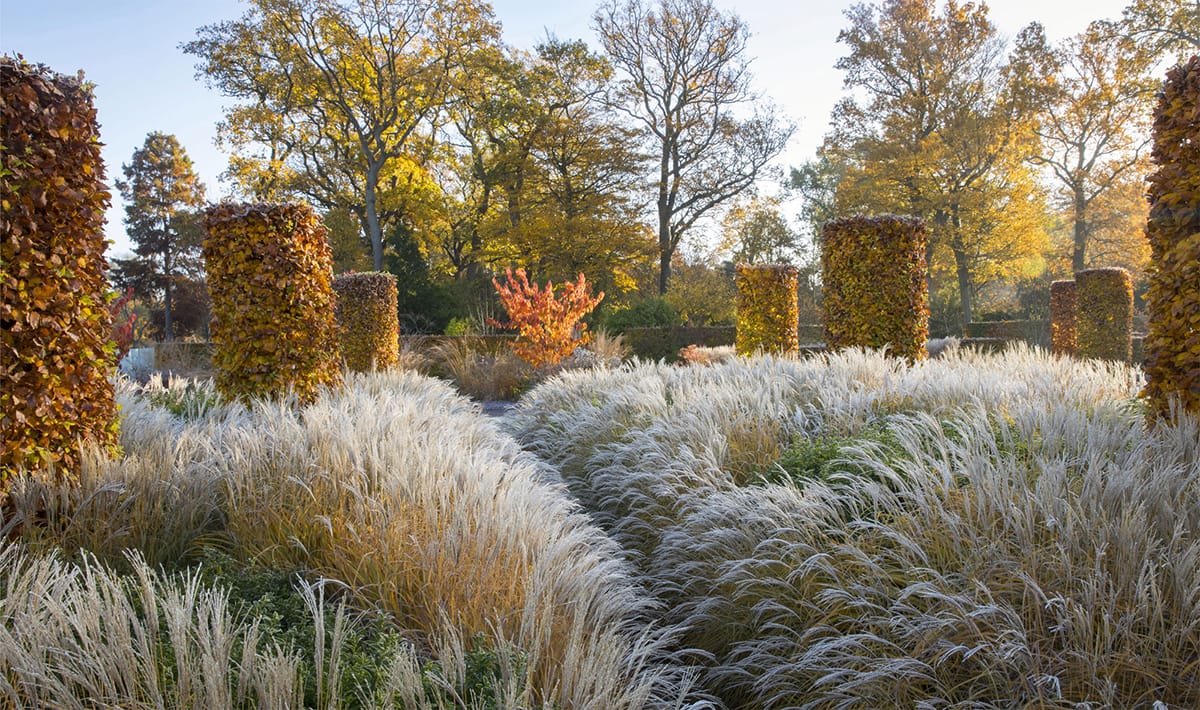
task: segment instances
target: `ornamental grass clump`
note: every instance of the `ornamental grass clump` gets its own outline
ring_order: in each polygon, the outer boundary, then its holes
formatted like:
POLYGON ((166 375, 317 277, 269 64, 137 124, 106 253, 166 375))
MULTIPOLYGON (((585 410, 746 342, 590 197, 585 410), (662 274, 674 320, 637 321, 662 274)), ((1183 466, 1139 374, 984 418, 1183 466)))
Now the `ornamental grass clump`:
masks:
POLYGON ((0 418, 4 436, 0 448, 0 499, 17 473, 33 470, 65 480, 79 475, 81 440, 112 448, 118 436, 112 377, 116 368, 115 346, 110 342, 112 318, 105 305, 110 297, 106 278, 104 213, 109 203, 91 86, 12 57, 0 57, 0 123, 3 127, 0 202, 3 226, 0 241, 0 418))
POLYGON ((417 648, 377 614, 362 614, 331 598, 331 585, 250 569, 223 571, 219 565, 172 574, 151 568, 136 554, 127 555, 128 573, 118 573, 86 555, 79 565, 58 558, 29 555, 11 546, 0 552, 0 582, 7 596, 0 613, 7 634, 0 648, 0 697, 13 707, 95 708, 99 705, 114 707, 195 708, 370 707, 441 708, 465 706, 515 707, 532 705, 522 691, 525 677, 520 655, 504 644, 487 651, 469 646, 447 629, 434 662, 422 658, 417 648))
MULTIPOLYGON (((321 391, 306 408, 295 407, 295 399, 218 402, 173 413, 171 403, 204 399, 196 390, 156 398, 131 385, 122 385, 124 459, 88 458, 81 485, 67 490, 29 481, 15 498, 20 516, 25 502, 54 498, 53 521, 23 542, 30 554, 41 556, 53 549, 95 554, 106 566, 127 567, 124 548, 142 549, 147 564, 202 560, 213 547, 241 562, 338 582, 341 598, 351 607, 381 611, 428 657, 449 669, 467 640, 477 638, 522 660, 501 689, 506 708, 534 706, 640 708, 686 695, 687 672, 663 654, 664 638, 642 625, 648 609, 616 549, 565 494, 551 469, 525 452, 447 384, 405 371, 349 375, 342 389, 321 391)), ((56 637, 28 652, 73 658, 71 641, 56 637)), ((138 701, 118 686, 105 702, 123 707, 138 701)), ((214 646, 214 668, 222 669, 227 646, 214 646)), ((51 690, 52 704, 72 704, 51 690)))
POLYGON ((662 610, 651 621, 675 631, 677 655, 703 667, 700 686, 730 707, 763 708, 859 706, 1135 707, 1159 702, 1171 708, 1200 705, 1200 422, 1183 414, 1148 431, 1137 399, 1140 372, 1120 362, 1062 359, 1019 345, 997 356, 959 349, 917 364, 856 350, 792 361, 760 357, 701 369, 641 365, 613 372, 567 373, 525 395, 512 422, 520 442, 556 466, 590 515, 619 542, 662 610), (765 451, 799 476, 758 457, 765 451))

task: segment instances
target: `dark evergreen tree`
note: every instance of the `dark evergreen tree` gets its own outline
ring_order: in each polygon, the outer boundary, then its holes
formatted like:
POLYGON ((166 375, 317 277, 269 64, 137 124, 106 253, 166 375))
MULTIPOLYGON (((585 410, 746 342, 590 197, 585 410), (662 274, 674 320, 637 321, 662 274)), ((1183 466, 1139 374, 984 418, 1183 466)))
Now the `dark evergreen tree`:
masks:
POLYGON ((202 232, 196 217, 197 211, 204 203, 204 187, 195 174, 191 160, 174 135, 153 132, 147 135, 144 145, 133 153, 131 162, 122 167, 125 179, 116 181, 116 185, 125 203, 125 223, 136 257, 129 259, 115 259, 114 278, 119 286, 133 288, 136 295, 149 302, 157 302, 161 297, 164 338, 171 341, 175 333, 172 297, 180 282, 201 280, 203 271, 200 250, 202 232))

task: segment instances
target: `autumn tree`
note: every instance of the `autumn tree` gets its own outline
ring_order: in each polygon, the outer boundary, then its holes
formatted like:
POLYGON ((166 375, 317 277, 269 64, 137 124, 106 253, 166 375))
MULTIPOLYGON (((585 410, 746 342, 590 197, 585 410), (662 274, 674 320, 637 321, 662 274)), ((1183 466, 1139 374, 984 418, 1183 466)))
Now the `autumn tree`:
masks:
POLYGON ((649 252, 631 195, 640 174, 640 159, 631 137, 607 110, 602 98, 612 72, 607 60, 588 51, 584 42, 548 39, 531 54, 514 50, 479 53, 460 102, 451 109, 452 129, 445 142, 454 148, 446 189, 450 230, 445 252, 460 275, 476 265, 499 266, 521 263, 539 278, 568 279, 582 271, 593 275, 604 290, 628 291, 633 281, 627 274, 630 264, 646 258, 649 252))
POLYGON ((836 201, 838 187, 845 178, 847 166, 845 162, 837 160, 829 151, 821 151, 817 157, 806 162, 797 168, 793 166, 786 187, 801 198, 800 218, 801 227, 812 238, 815 245, 819 246, 819 236, 825 223, 838 215, 836 201))
POLYGON ((183 288, 186 296, 196 289, 180 282, 198 279, 202 272, 200 249, 202 235, 196 212, 205 202, 204 187, 195 173, 191 160, 175 136, 158 132, 148 134, 142 147, 134 151, 131 162, 122 166, 124 180, 115 181, 125 203, 125 222, 128 235, 134 246, 135 258, 114 260, 114 280, 122 287, 132 288, 136 295, 144 299, 155 300, 161 295, 163 306, 163 333, 166 340, 173 339, 175 332, 173 297, 177 289, 183 288))
POLYGON ((776 199, 754 197, 748 200, 736 202, 725 214, 722 221, 722 247, 730 252, 735 263, 764 264, 791 264, 798 260, 798 237, 783 214, 776 199))
POLYGON ((449 230, 442 241, 443 251, 450 260, 457 275, 478 274, 489 257, 488 248, 496 246, 494 236, 520 224, 524 208, 525 179, 531 169, 529 157, 531 144, 545 119, 546 109, 539 100, 537 83, 530 66, 532 60, 524 53, 499 47, 489 47, 473 54, 459 84, 457 97, 450 107, 444 127, 444 158, 438 170, 444 196, 449 230))
MULTIPOLYGON (((1093 264, 1088 258, 1094 235, 1100 234, 1104 223, 1113 221, 1117 216, 1102 213, 1100 208, 1113 205, 1112 195, 1147 173, 1149 100, 1152 96, 1147 55, 1126 38, 1110 33, 1102 25, 1094 23, 1083 33, 1067 40, 1047 58, 1056 67, 1050 101, 1042 112, 1038 129, 1040 148, 1032 160, 1045 168, 1055 182, 1058 200, 1067 213, 1072 240, 1070 250, 1072 271, 1080 271, 1093 264)), ((1145 205, 1139 205, 1135 210, 1144 221, 1145 205)))
POLYGON ((603 100, 612 77, 612 67, 606 59, 590 52, 582 41, 560 41, 552 38, 537 47, 537 70, 547 114, 529 148, 533 170, 527 179, 526 218, 509 240, 539 273, 562 280, 582 271, 592 275, 597 287, 611 293, 629 292, 635 286, 632 271, 654 254, 654 240, 640 220, 641 205, 636 199, 644 165, 634 134, 620 123, 603 100))
POLYGON ((1123 10, 1121 21, 1113 22, 1104 22, 1100 25, 1112 33, 1133 41, 1141 50, 1155 58, 1159 58, 1174 54, 1181 58, 1200 49, 1200 0, 1135 0, 1123 10))
POLYGON ((751 188, 771 160, 782 151, 794 129, 752 91, 746 54, 747 26, 735 15, 722 13, 710 0, 607 0, 594 15, 594 23, 608 57, 622 75, 615 88, 614 100, 641 128, 653 163, 650 181, 654 188, 659 266, 658 291, 666 294, 671 274, 671 260, 684 236, 702 218, 732 198, 751 188))
POLYGON ((944 273, 955 283, 962 323, 971 322, 976 291, 990 281, 1031 266, 1044 247, 1046 235, 1040 189, 1026 159, 1037 145, 1034 118, 1048 94, 1044 35, 1036 23, 1020 31, 1010 53, 988 17, 986 5, 928 0, 885 0, 880 5, 857 4, 846 12, 850 25, 838 35, 850 52, 837 62, 849 95, 837 105, 823 152, 841 174, 835 201, 838 212, 903 213, 923 218, 931 229, 927 256, 932 278, 944 273))
POLYGON ((402 192, 416 179, 428 146, 428 123, 445 109, 466 59, 478 48, 497 41, 499 29, 486 4, 471 0, 250 0, 250 10, 240 19, 199 28, 197 39, 182 46, 184 51, 199 58, 198 73, 227 96, 244 101, 228 109, 219 134, 235 154, 229 170, 236 181, 257 197, 304 196, 327 209, 344 208, 355 214, 371 247, 374 269, 383 268, 385 220, 388 192, 402 192))

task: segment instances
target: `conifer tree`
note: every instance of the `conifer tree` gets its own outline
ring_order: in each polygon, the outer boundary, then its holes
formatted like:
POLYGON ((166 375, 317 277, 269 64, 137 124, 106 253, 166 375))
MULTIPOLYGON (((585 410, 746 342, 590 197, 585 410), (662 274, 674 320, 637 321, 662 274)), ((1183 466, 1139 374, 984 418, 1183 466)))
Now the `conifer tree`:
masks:
POLYGON ((116 280, 144 298, 162 296, 165 339, 172 340, 174 333, 172 294, 180 278, 198 276, 201 268, 200 250, 201 232, 198 227, 197 211, 205 202, 204 187, 195 174, 191 160, 175 136, 159 132, 147 134, 144 145, 135 151, 130 162, 122 167, 125 178, 115 183, 126 205, 125 225, 136 255, 133 259, 114 259, 116 280))

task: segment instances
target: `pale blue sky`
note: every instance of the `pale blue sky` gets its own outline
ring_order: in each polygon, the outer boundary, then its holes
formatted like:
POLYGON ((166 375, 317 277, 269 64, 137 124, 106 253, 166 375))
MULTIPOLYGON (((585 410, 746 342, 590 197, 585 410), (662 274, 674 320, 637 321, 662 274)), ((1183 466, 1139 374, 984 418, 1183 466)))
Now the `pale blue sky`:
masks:
MULTIPOLYGON (((194 60, 177 49, 180 43, 193 39, 197 27, 242 15, 245 7, 236 0, 198 0, 190 3, 171 0, 0 0, 0 54, 22 53, 28 61, 44 63, 59 72, 72 74, 81 69, 96 86, 96 103, 110 182, 151 130, 175 134, 189 152, 212 200, 225 192, 217 177, 228 159, 214 148, 215 125, 227 100, 194 79, 194 60)), ((717 0, 717 4, 740 15, 753 33, 749 47, 757 86, 798 123, 798 130, 781 163, 794 166, 814 154, 827 128, 829 113, 840 93, 842 77, 832 66, 845 50, 835 39, 845 22, 843 12, 851 0, 717 0)), ((508 44, 529 49, 548 31, 564 39, 582 38, 597 48, 589 23, 596 2, 549 3, 530 0, 496 0, 492 3, 508 44)), ((991 15, 1001 32, 1010 37, 1031 20, 1042 22, 1052 40, 1081 31, 1093 19, 1117 17, 1128 0, 998 0, 991 4, 991 15)), ((129 248, 122 224, 123 208, 115 194, 106 232, 114 244, 109 254, 127 255, 129 248)))

